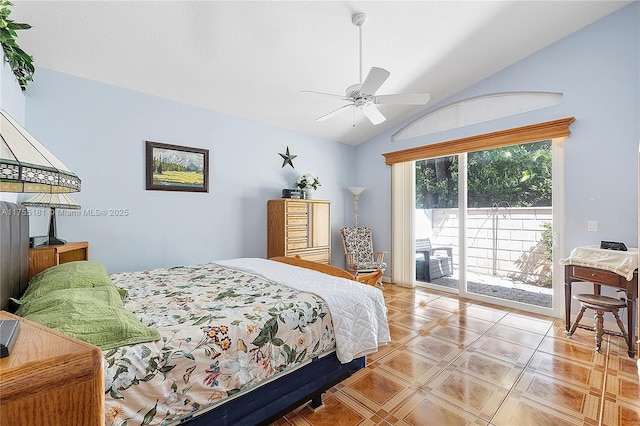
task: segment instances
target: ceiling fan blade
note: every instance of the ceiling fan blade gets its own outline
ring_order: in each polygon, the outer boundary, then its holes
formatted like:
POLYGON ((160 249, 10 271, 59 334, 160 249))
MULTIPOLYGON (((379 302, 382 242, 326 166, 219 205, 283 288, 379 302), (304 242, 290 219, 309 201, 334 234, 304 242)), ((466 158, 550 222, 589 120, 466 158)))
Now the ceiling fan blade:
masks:
POLYGON ((344 100, 350 100, 344 96, 346 95, 329 94, 331 93, 320 92, 307 90, 303 90, 299 92, 302 93, 307 93, 321 95, 326 97, 330 97, 339 99, 344 100))
POLYGON ((315 120, 316 122, 324 121, 337 115, 344 111, 348 108, 353 106, 353 104, 347 104, 320 117, 315 120))
POLYGON ((360 90, 360 93, 366 95, 373 95, 380 87, 386 80, 390 74, 387 70, 377 67, 372 67, 364 81, 360 90))
POLYGON ((382 95, 376 96, 374 102, 377 104, 404 105, 424 105, 428 103, 430 99, 430 95, 425 93, 426 94, 402 94, 382 95))
POLYGON ((369 105, 363 109, 363 112, 367 118, 371 121, 372 124, 376 125, 381 123, 385 121, 386 119, 382 113, 373 105, 369 105))

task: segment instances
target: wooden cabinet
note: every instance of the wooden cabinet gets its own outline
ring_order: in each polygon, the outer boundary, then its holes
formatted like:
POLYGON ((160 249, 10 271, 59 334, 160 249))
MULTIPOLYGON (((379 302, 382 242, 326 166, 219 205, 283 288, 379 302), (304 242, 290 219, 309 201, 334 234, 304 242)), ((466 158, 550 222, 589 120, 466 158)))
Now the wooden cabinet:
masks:
POLYGON ((292 257, 298 255, 303 259, 323 263, 330 264, 331 258, 330 244, 331 240, 330 209, 330 202, 321 200, 276 199, 269 200, 267 212, 268 218, 267 257, 283 256, 292 257))
POLYGON ((29 249, 29 280, 38 273, 50 267, 72 261, 89 260, 89 247, 88 242, 73 242, 62 245, 45 246, 29 249))
POLYGON ((102 351, 97 347, 0 310, 0 320, 20 320, 20 328, 17 338, 9 356, 0 359, 0 422, 18 426, 45 425, 104 425, 104 376, 102 351))

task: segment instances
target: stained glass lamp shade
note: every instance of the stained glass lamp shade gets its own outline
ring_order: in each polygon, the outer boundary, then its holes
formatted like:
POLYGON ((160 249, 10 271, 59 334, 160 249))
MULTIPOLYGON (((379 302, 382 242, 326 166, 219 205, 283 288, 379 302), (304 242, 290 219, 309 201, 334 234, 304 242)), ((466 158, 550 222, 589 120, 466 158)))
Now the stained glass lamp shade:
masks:
POLYGON ((77 176, 42 145, 8 114, 0 108, 0 192, 33 193, 66 193, 80 191, 81 181, 77 176))

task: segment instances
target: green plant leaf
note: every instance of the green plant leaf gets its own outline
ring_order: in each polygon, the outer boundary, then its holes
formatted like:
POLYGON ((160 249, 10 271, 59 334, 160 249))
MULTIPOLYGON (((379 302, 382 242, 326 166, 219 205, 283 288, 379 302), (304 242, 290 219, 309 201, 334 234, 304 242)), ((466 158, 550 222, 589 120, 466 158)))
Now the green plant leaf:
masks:
POLYGON ((33 75, 35 71, 33 64, 33 58, 21 49, 15 40, 17 36, 16 30, 23 30, 30 29, 32 25, 25 23, 18 23, 8 18, 11 12, 8 6, 12 6, 12 3, 6 0, 0 1, 1 10, 0 8, 0 40, 5 58, 11 69, 22 91, 25 91, 28 83, 33 80, 33 75))

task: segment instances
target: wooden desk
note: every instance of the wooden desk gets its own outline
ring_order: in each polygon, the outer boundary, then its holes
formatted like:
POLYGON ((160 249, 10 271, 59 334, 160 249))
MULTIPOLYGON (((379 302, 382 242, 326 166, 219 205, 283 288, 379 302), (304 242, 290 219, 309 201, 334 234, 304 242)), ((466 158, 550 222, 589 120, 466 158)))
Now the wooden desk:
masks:
POLYGON ((627 306, 627 313, 628 353, 629 357, 634 357, 636 353, 634 320, 637 305, 638 289, 638 272, 636 269, 632 280, 628 281, 624 277, 613 272, 603 270, 595 268, 572 265, 565 265, 565 311, 566 329, 568 333, 571 326, 571 310, 572 298, 571 291, 573 282, 592 282, 594 285, 594 294, 600 294, 602 285, 621 289, 626 292, 627 306))

